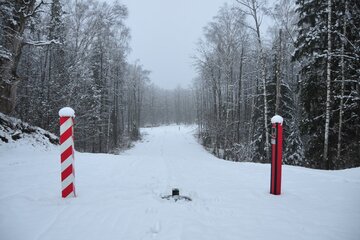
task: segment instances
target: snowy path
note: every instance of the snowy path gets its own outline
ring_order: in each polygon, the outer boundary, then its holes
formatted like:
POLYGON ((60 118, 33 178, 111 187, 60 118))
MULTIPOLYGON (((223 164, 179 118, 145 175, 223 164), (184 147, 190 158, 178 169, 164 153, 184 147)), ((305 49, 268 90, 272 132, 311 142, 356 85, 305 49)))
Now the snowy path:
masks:
POLYGON ((360 168, 341 171, 321 171, 295 167, 283 166, 283 196, 273 196, 268 193, 270 166, 265 164, 236 163, 219 160, 205 151, 192 136, 192 129, 187 127, 170 126, 143 130, 149 134, 132 149, 120 155, 90 154, 76 153, 76 184, 77 198, 64 200, 60 198, 59 163, 58 149, 42 150, 25 143, 13 145, 0 145, 0 240, 74 240, 108 240, 117 239, 124 240, 161 239, 165 240, 258 239, 324 239, 360 240, 360 168), (162 200, 160 196, 170 194, 173 187, 180 187, 180 193, 192 197, 192 202, 162 200))

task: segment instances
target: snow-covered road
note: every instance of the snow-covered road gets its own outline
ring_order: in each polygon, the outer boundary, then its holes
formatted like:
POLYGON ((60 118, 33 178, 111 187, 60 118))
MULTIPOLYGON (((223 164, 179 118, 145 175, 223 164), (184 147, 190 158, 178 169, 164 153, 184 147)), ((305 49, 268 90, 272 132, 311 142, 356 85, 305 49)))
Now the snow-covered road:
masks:
POLYGON ((136 240, 147 239, 178 240, 277 239, 356 240, 360 239, 360 168, 340 171, 323 171, 287 166, 283 166, 283 194, 279 196, 269 195, 270 164, 237 163, 220 160, 205 151, 195 140, 192 127, 168 126, 142 130, 146 134, 144 140, 131 149, 119 155, 76 153, 76 184, 77 198, 63 200, 60 196, 60 164, 58 147, 51 147, 47 151, 37 143, 26 141, 0 145, 0 240, 116 240, 136 240), (180 193, 193 198, 192 202, 163 200, 161 196, 170 194, 173 187, 180 188, 180 193))

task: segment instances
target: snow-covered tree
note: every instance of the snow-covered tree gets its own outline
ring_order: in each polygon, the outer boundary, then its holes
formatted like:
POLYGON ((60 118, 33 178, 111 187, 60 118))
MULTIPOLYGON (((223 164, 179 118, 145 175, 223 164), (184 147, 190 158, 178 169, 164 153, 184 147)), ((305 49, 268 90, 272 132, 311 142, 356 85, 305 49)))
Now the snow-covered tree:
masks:
POLYGON ((295 9, 296 9, 295 0, 282 0, 276 3, 273 8, 268 11, 269 15, 273 17, 275 23, 272 29, 273 33, 272 66, 272 76, 269 85, 269 118, 276 113, 284 117, 284 138, 283 147, 284 151, 283 156, 283 162, 287 164, 296 165, 306 165, 306 160, 304 156, 304 151, 299 129, 299 125, 300 109, 298 105, 298 73, 301 65, 296 61, 292 61, 292 54, 295 50, 294 41, 297 35, 297 30, 296 25, 298 18, 295 9))
POLYGON ((355 153, 359 153, 359 141, 352 141, 359 138, 358 124, 351 120, 358 119, 359 100, 358 74, 349 69, 356 69, 358 65, 358 43, 354 39, 358 38, 358 33, 350 32, 352 28, 347 25, 349 20, 357 30, 359 26, 358 16, 360 11, 356 1, 333 1, 329 0, 317 1, 307 0, 309 1, 297 1, 300 16, 299 25, 300 31, 296 43, 295 59, 302 61, 301 96, 301 102, 303 109, 301 128, 305 146, 305 153, 312 167, 331 169, 356 164, 352 159, 355 153), (348 130, 344 130, 344 102, 345 98, 347 103, 351 103, 351 107, 347 108, 349 121, 348 130), (345 138, 341 137, 349 133, 349 144, 346 151, 341 149, 342 142, 345 138), (346 7, 347 3, 353 6, 350 10, 346 7), (337 156, 342 156, 342 159, 337 159, 337 156), (345 58, 347 63, 345 69, 345 58), (346 155, 341 155, 342 151, 346 155), (355 74, 350 77, 351 73, 355 74))
POLYGON ((43 1, 38 2, 35 0, 24 1, 20 0, 6 1, 8 0, 1 0, 0 3, 0 78, 0 112, 10 113, 15 109, 17 83, 21 80, 17 72, 23 46, 31 43, 26 41, 24 34, 27 25, 32 19, 40 7, 43 3, 43 1))

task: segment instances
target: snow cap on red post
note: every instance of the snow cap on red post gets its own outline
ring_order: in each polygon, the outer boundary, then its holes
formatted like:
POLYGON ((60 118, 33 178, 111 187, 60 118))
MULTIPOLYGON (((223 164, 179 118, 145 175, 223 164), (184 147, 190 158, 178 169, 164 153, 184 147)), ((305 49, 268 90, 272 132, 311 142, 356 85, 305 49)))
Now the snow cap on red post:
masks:
POLYGON ((63 107, 65 108, 60 109, 59 114, 60 117, 75 117, 75 112, 72 108, 68 107, 63 107))
POLYGON ((283 122, 283 118, 281 116, 277 115, 276 115, 271 118, 271 122, 272 124, 276 123, 280 123, 282 126, 283 122))

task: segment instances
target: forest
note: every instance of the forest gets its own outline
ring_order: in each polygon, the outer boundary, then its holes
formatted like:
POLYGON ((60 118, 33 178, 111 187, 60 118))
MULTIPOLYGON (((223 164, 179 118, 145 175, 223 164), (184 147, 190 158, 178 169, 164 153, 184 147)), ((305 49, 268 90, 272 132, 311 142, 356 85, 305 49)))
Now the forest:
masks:
MULTIPOLYGON (((16 102, 10 111, 16 116, 23 120, 57 134, 59 130, 58 110, 64 106, 72 106, 76 111, 76 145, 78 151, 101 152, 111 152, 130 146, 131 142, 140 139, 139 126, 194 122, 194 106, 191 102, 192 92, 186 89, 162 90, 150 82, 150 72, 138 61, 130 63, 126 60, 130 49, 130 29, 124 24, 128 14, 126 6, 118 2, 110 3, 95 1, 29 1, 25 4, 22 0, 13 2, 1 1, 1 37, 1 77, 2 85, 12 81, 17 88, 16 102), (12 59, 8 59, 5 53, 19 52, 16 74, 12 71, 8 73, 8 66, 15 63, 12 59), (22 37, 19 50, 13 44, 13 40, 22 37)), ((7 104, 1 101, 2 107, 7 104)), ((6 108, 0 110, 6 113, 6 108)))
POLYGON ((192 60, 197 73, 190 88, 162 89, 151 82, 151 72, 140 61, 130 62, 128 56, 131 50, 131 29, 125 24, 129 13, 126 6, 118 1, 107 2, 95 0, 0 0, 0 111, 50 131, 58 135, 58 110, 65 105, 74 108, 76 112, 75 144, 77 151, 114 153, 121 149, 130 147, 132 142, 141 139, 139 128, 169 124, 197 124, 197 138, 204 147, 218 157, 226 160, 268 163, 270 159, 270 149, 271 117, 277 114, 284 118, 284 151, 283 162, 287 164, 322 169, 340 169, 360 166, 360 2, 356 0, 278 0, 267 4, 262 0, 235 0, 230 4, 224 4, 199 34, 192 60), (261 27, 267 19, 271 19, 271 25, 266 33, 261 27))

